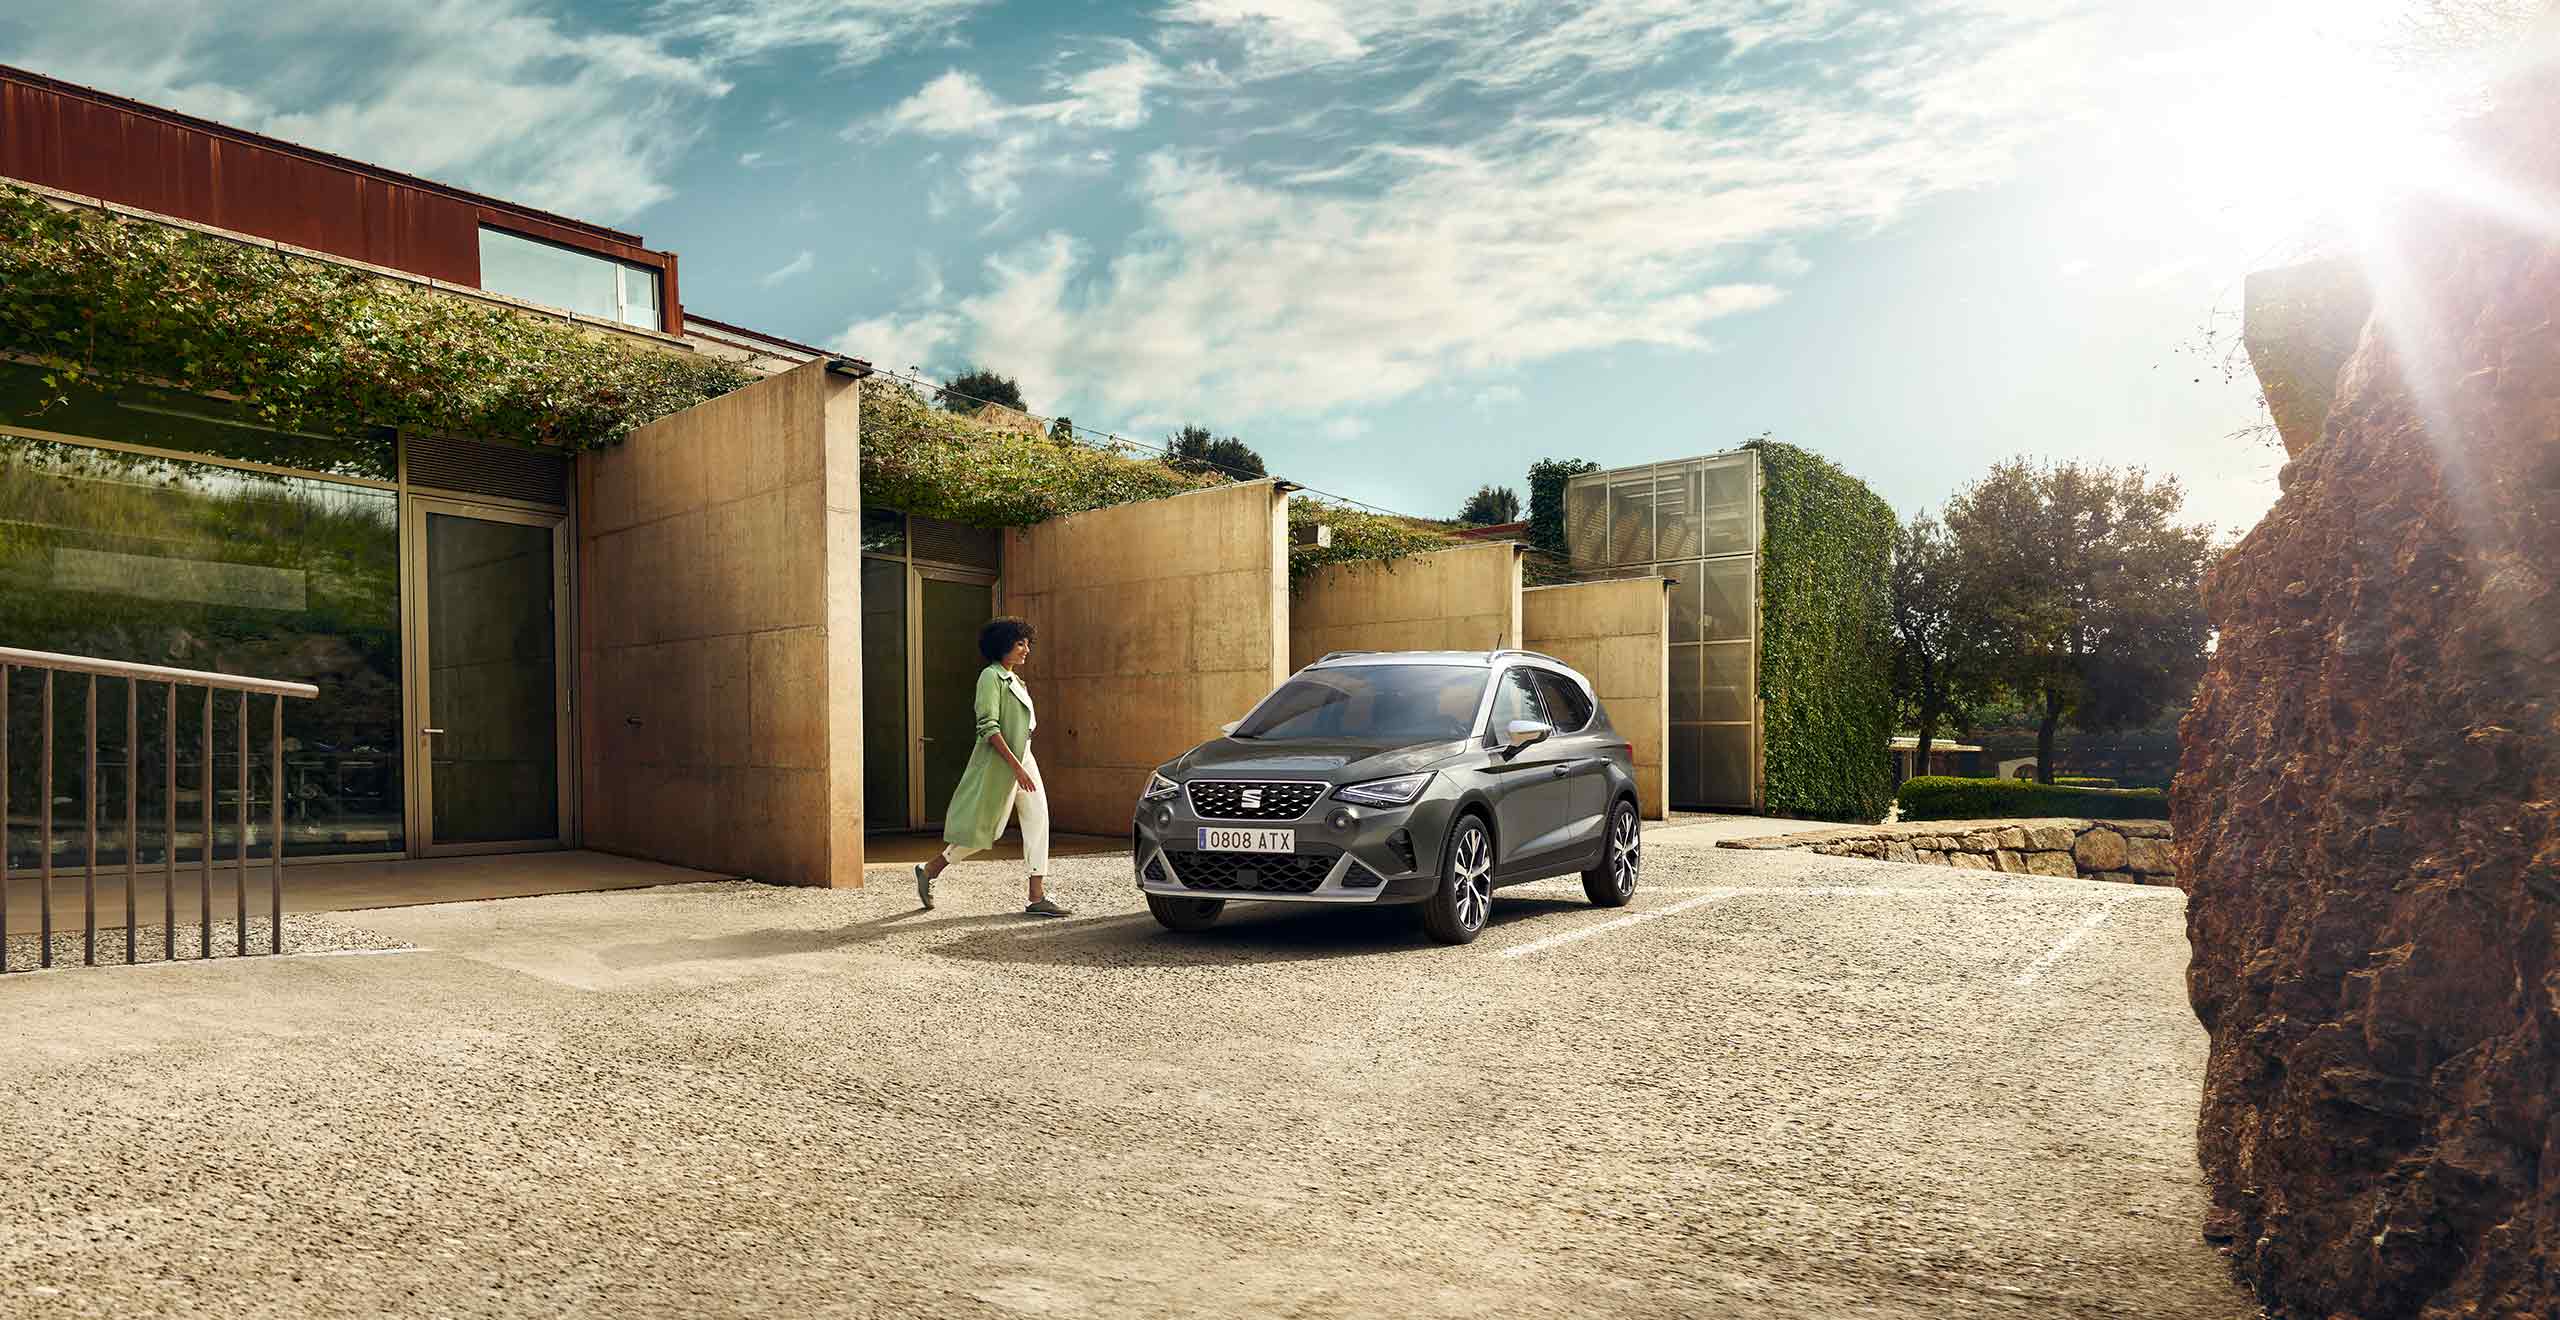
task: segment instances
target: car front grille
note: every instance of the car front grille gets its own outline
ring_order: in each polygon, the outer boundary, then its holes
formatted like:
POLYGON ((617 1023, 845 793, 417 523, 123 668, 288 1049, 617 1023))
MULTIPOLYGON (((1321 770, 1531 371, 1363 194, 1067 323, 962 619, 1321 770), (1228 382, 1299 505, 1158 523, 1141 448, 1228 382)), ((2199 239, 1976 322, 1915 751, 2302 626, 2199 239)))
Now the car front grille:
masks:
POLYGON ((1334 865, 1337 855, 1182 851, 1169 854, 1174 873, 1187 889, 1242 893, 1280 893, 1303 894, 1315 892, 1334 865))
POLYGON ((1301 818, 1329 787, 1321 782, 1283 781, 1208 780, 1191 782, 1187 789, 1193 813, 1205 819, 1281 821, 1301 818))

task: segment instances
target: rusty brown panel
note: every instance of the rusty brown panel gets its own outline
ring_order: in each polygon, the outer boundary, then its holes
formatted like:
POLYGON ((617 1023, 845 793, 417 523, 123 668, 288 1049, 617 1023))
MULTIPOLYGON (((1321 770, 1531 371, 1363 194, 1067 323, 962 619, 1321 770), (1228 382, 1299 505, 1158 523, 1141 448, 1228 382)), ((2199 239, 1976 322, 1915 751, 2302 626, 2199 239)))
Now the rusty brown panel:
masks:
POLYGON ((661 327, 668 334, 680 336, 683 332, 683 316, 678 288, 677 253, 664 253, 662 271, 661 304, 663 323, 661 327))

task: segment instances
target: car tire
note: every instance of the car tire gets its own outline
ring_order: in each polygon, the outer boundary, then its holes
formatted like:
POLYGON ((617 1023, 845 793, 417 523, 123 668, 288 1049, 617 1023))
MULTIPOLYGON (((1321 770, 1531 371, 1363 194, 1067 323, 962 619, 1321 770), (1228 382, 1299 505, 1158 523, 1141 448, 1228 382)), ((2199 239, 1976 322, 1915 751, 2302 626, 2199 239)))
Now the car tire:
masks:
POLYGON ((1148 895, 1147 900, 1150 912, 1159 924, 1172 931, 1190 933, 1206 930, 1214 924, 1223 911, 1225 899, 1201 899, 1148 895))
POLYGON ((1612 807, 1604 837, 1604 850, 1599 865, 1582 873, 1586 894, 1594 905, 1605 907, 1623 907, 1632 900, 1640 878, 1642 859, 1642 827, 1637 809, 1632 802, 1621 799, 1612 807))
POLYGON ((1423 926, 1432 939, 1449 944, 1469 944, 1481 933, 1489 917, 1495 851, 1491 832, 1481 817, 1466 813, 1454 823, 1441 855, 1440 884, 1421 905, 1423 926))

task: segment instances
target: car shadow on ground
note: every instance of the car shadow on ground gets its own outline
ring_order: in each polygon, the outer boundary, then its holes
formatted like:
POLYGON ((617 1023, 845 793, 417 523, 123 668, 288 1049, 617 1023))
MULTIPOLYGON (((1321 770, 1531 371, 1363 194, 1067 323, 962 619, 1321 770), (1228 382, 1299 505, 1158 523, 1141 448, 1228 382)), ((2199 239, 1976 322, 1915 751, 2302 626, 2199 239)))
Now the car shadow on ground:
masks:
MULTIPOLYGON (((1006 922, 994 928, 978 928, 930 946, 935 955, 967 960, 1019 965, 1114 967, 1193 967, 1325 960, 1350 957, 1427 956, 1451 951, 1423 932, 1418 907, 1327 907, 1274 903, 1231 902, 1216 924, 1204 931, 1184 934, 1163 929, 1148 914, 1087 918, 1044 928, 1006 922)), ((1497 894, 1484 936, 1516 924, 1592 908, 1586 900, 1497 894)))

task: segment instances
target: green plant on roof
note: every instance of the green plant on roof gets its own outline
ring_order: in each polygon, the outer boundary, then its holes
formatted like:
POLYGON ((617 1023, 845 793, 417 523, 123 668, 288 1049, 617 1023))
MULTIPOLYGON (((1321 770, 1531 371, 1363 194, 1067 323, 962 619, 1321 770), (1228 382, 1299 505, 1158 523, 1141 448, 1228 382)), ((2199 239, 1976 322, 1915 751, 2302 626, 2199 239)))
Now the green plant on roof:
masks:
POLYGON ((614 443, 640 425, 750 383, 756 376, 733 363, 636 342, 632 338, 265 247, 85 208, 64 208, 27 189, 0 183, 0 350, 40 365, 57 388, 161 385, 239 400, 258 421, 278 429, 341 431, 368 426, 393 426, 578 450, 614 443))

